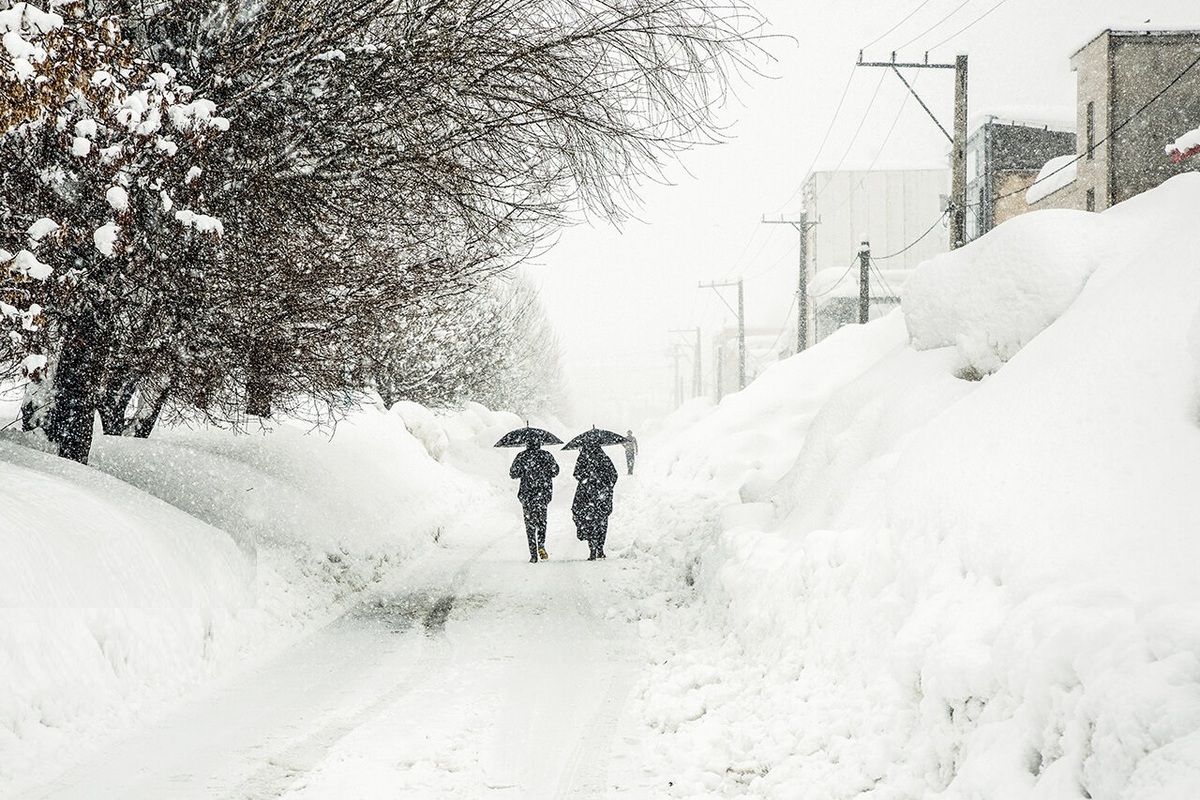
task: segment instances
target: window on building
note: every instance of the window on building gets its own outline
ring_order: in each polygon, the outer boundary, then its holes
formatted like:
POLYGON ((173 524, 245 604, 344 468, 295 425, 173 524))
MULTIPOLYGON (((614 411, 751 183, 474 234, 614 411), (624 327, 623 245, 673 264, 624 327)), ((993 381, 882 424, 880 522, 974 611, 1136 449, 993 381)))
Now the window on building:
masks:
POLYGON ((1095 102, 1089 101, 1086 107, 1086 119, 1085 123, 1086 135, 1086 159, 1093 159, 1093 152, 1095 145, 1095 102))
POLYGON ((1090 188, 1086 190, 1085 203, 1086 211, 1092 212, 1096 210, 1095 197, 1095 188, 1090 188))

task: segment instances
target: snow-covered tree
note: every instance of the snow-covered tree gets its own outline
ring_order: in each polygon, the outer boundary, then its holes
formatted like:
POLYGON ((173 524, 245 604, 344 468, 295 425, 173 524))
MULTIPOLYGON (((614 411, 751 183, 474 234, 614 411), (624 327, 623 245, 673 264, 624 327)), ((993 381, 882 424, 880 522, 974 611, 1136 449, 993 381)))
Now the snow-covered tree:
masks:
POLYGON ((482 297, 471 289, 522 261, 559 227, 588 215, 621 218, 639 181, 656 176, 663 160, 694 144, 719 138, 713 113, 730 73, 749 62, 760 20, 742 0, 512 0, 494 4, 468 0, 372 0, 348 5, 306 0, 265 0, 231 5, 217 0, 91 0, 55 8, 63 22, 29 29, 20 39, 48 54, 26 60, 48 86, 67 85, 32 105, 11 93, 8 131, 0 142, 6 164, 27 164, 5 174, 4 246, 53 270, 11 320, 39 328, 47 391, 28 405, 69 457, 85 460, 93 410, 99 408, 106 432, 147 432, 164 408, 228 420, 337 398, 359 385, 365 355, 403 319, 482 297), (59 227, 38 226, 40 248, 25 247, 31 226, 44 217, 59 227))
POLYGON ((466 296, 441 304, 427 300, 397 317, 376 348, 366 354, 363 369, 369 382, 388 406, 402 399, 437 408, 453 408, 471 400, 498 410, 511 410, 527 416, 559 412, 566 397, 559 346, 532 284, 521 275, 511 279, 494 277, 466 296))
POLYGON ((205 175, 213 212, 226 223, 222 252, 241 280, 218 287, 228 318, 221 341, 206 347, 203 369, 187 369, 171 381, 180 400, 208 403, 208 414, 229 414, 238 404, 258 415, 314 397, 339 397, 359 355, 426 300, 443 307, 448 296, 477 297, 466 290, 492 274, 512 268, 555 229, 588 213, 620 218, 639 179, 655 175, 661 159, 717 134, 711 110, 725 86, 727 71, 747 57, 758 20, 740 0, 657 0, 653 3, 588 0, 510 0, 506 2, 382 0, 353 4, 267 0, 249 5, 170 0, 152 5, 110 0, 103 7, 122 16, 150 57, 192 67, 187 78, 218 102, 233 124, 205 175))
POLYGON ((115 20, 87 17, 82 3, 60 4, 51 12, 26 3, 7 3, 0 12, 0 162, 0 257, 6 265, 7 364, 15 364, 38 385, 27 403, 27 421, 42 418, 45 430, 65 457, 86 462, 97 401, 111 358, 159 343, 186 310, 179 298, 203 291, 203 275, 183 268, 181 255, 203 246, 201 237, 221 234, 221 221, 204 213, 204 198, 195 179, 200 172, 199 159, 209 141, 229 126, 213 105, 179 82, 171 66, 145 62, 128 47, 115 20))

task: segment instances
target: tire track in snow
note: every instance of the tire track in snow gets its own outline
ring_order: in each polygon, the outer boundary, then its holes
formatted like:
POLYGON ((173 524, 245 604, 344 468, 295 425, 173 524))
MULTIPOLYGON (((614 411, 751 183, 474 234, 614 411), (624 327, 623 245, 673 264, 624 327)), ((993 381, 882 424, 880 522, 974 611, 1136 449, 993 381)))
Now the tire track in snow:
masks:
MULTIPOLYGON (((450 660, 452 649, 446 637, 445 626, 457 597, 455 593, 464 585, 471 570, 499 541, 498 537, 460 563, 445 589, 450 593, 441 595, 431 603, 425 593, 409 595, 390 605, 399 609, 401 630, 413 627, 419 616, 424 633, 421 655, 404 676, 385 693, 350 717, 330 722, 268 760, 266 765, 229 796, 229 800, 271 800, 285 795, 298 779, 321 763, 339 741, 414 690, 440 675, 450 660)), ((350 624, 363 619, 387 620, 389 615, 378 611, 379 606, 367 611, 361 606, 350 611, 339 620, 350 624)))

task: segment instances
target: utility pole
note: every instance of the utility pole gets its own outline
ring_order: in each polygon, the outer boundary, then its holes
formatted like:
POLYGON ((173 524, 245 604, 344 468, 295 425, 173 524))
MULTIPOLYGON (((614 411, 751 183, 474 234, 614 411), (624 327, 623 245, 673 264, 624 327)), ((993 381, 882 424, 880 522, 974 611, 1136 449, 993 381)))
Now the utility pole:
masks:
POLYGON ((798 220, 768 220, 764 217, 763 224, 789 224, 796 228, 800 234, 799 265, 799 271, 797 295, 798 319, 797 324, 797 353, 805 351, 808 345, 808 255, 807 251, 808 239, 808 231, 819 221, 809 222, 807 212, 801 212, 798 220))
POLYGON ((967 130, 967 67, 968 59, 966 55, 957 55, 955 63, 955 92, 954 133, 952 151, 952 197, 953 207, 950 230, 950 248, 954 249, 966 243, 966 152, 967 130))
POLYGON ((967 96, 968 56, 958 55, 953 64, 928 63, 928 52, 924 62, 901 63, 896 61, 895 52, 892 53, 891 61, 879 62, 864 62, 860 51, 857 66, 891 68, 951 143, 951 158, 952 180, 950 204, 950 248, 954 249, 966 243, 966 180, 967 96), (955 69, 955 80, 953 137, 945 128, 900 72, 899 68, 955 69))
POLYGON ((739 278, 736 282, 731 282, 700 284, 700 288, 710 288, 717 289, 722 287, 737 286, 737 308, 739 351, 739 388, 744 389, 746 385, 746 356, 745 333, 744 308, 743 279, 739 278))
POLYGON ((698 397, 702 392, 701 369, 701 329, 697 327, 693 329, 672 329, 668 332, 679 334, 685 334, 694 333, 693 356, 693 378, 692 397, 698 397))
POLYGON ((693 397, 699 397, 702 393, 702 365, 701 356, 702 352, 701 345, 701 329, 697 326, 694 331, 695 338, 694 345, 695 358, 694 363, 693 386, 693 397))
POLYGON ((859 256, 860 264, 860 272, 859 281, 860 285, 858 322, 865 325, 869 320, 870 292, 869 278, 870 246, 868 241, 863 241, 860 246, 859 256))
POLYGON ((673 359, 674 373, 674 378, 673 382, 675 397, 675 407, 679 407, 683 402, 683 396, 679 362, 682 355, 681 347, 677 344, 672 344, 668 351, 668 355, 673 359))

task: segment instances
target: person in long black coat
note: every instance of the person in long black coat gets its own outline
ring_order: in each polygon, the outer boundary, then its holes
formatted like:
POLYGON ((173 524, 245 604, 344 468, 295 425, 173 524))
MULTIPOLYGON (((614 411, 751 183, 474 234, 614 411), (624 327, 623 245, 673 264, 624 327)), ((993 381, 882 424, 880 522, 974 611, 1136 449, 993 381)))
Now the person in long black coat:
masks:
POLYGON ((510 477, 519 480, 518 498, 522 504, 531 564, 549 558, 545 548, 548 505, 552 499, 553 479, 559 472, 559 466, 551 454, 535 443, 530 443, 515 458, 510 468, 510 477))
POLYGON ((607 532, 608 518, 612 511, 613 490, 618 477, 617 472, 610 458, 595 444, 588 444, 581 448, 573 474, 578 481, 572 505, 572 513, 579 539, 587 541, 589 545, 589 560, 605 558, 604 548, 607 532))

